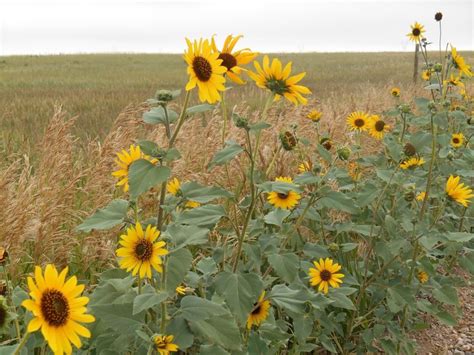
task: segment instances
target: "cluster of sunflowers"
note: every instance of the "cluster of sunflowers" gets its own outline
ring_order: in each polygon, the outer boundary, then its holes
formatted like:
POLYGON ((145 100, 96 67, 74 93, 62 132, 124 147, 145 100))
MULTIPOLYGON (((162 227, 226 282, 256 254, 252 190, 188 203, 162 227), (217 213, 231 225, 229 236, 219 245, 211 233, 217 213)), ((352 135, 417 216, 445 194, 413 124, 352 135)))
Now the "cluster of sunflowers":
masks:
MULTIPOLYGON (((444 63, 430 63, 423 26, 415 22, 408 37, 420 45, 430 75, 427 90, 432 98, 416 98, 416 113, 410 103, 401 102, 401 90, 393 87, 391 94, 396 100, 395 108, 377 115, 355 110, 345 120, 359 144, 367 131, 381 146, 373 155, 363 151, 360 144, 339 148, 334 155, 330 138, 319 139, 319 125, 324 113, 314 109, 305 116, 316 125, 317 138, 314 144, 301 143, 291 131, 280 134, 281 145, 289 152, 297 146, 314 152, 315 159, 300 162, 296 177, 282 176, 270 178, 273 161, 266 167, 258 160, 262 130, 271 127, 265 120, 271 105, 282 97, 295 105, 307 103, 310 90, 299 84, 306 73, 291 74, 293 64, 264 56, 262 62, 254 61, 254 71, 244 68, 259 55, 249 49, 234 50, 241 36, 228 36, 219 51, 214 39, 187 40, 185 56, 189 78, 180 115, 168 106, 180 93, 161 90, 149 102, 154 106, 144 116, 144 122, 163 126, 168 141, 161 144, 143 140, 116 154, 117 170, 112 173, 124 195, 86 219, 77 229, 87 232, 121 226, 116 254, 118 267, 101 271, 98 283, 85 290, 76 276, 68 277, 69 267, 58 271, 54 265, 35 266, 34 275, 27 278, 29 296, 19 287, 12 291, 12 300, 0 300, 0 320, 6 319, 5 302, 15 311, 13 337, 15 344, 4 345, 15 354, 40 350, 44 354, 47 344, 54 354, 73 353, 73 346, 99 354, 113 353, 164 354, 181 351, 208 354, 270 354, 282 350, 291 353, 310 352, 321 348, 334 353, 376 352, 413 353, 415 348, 406 332, 421 327, 416 320, 421 312, 428 313, 449 324, 456 322, 444 305, 458 306, 456 287, 461 281, 453 277, 452 269, 456 264, 472 272, 472 219, 469 204, 474 194, 460 179, 472 177, 472 118, 465 113, 472 104, 465 81, 473 72, 453 46, 444 63), (233 112, 232 120, 245 136, 243 144, 228 140, 212 159, 209 168, 220 166, 227 171, 235 159, 246 160, 247 173, 236 187, 229 181, 213 186, 181 181, 170 173, 174 161, 181 157, 174 144, 185 121, 214 108, 219 101, 223 119, 223 138, 228 114, 225 103, 226 79, 242 86, 245 73, 268 94, 256 123, 233 112), (147 211, 141 204, 144 195, 156 194, 157 211, 147 211), (190 93, 197 87, 200 105, 189 107, 190 93), (20 304, 28 311, 22 328, 20 304), (360 165, 373 174, 362 180, 360 165), (443 191, 436 187, 449 175, 443 191), (81 338, 90 338, 84 347, 81 338), (449 173, 457 168, 457 177, 449 173), (92 323, 90 330, 82 324, 92 323)), ((0 250, 1 264, 7 251, 0 250)))

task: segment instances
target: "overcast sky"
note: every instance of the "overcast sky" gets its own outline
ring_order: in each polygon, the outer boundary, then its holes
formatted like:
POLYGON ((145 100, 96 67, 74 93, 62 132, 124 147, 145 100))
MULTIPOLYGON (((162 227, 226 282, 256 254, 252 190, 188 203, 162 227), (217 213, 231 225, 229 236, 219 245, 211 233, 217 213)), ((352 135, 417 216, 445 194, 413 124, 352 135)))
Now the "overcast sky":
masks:
POLYGON ((194 38, 216 34, 221 41, 228 33, 245 34, 241 45, 263 52, 293 52, 316 51, 320 52, 349 51, 399 51, 412 50, 414 45, 405 36, 414 20, 426 25, 428 38, 438 43, 438 25, 433 18, 436 11, 443 12, 443 40, 451 41, 459 49, 474 50, 473 0, 284 0, 175 0, 0 0, 0 55, 111 52, 145 52, 149 53, 166 52, 182 53, 185 47, 184 36, 194 38))

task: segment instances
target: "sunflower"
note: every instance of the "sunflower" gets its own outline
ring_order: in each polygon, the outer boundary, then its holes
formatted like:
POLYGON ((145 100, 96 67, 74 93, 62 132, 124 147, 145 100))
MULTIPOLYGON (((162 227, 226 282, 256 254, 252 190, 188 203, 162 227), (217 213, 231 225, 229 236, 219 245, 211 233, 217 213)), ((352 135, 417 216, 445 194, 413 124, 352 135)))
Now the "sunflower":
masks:
POLYGON ((424 271, 420 271, 417 273, 417 277, 420 283, 425 283, 427 282, 429 278, 428 274, 424 271))
POLYGON ((160 355, 167 355, 171 352, 177 352, 179 348, 178 345, 177 345, 173 343, 174 337, 173 335, 156 335, 152 338, 153 344, 154 342, 155 349, 158 353, 160 355))
MULTIPOLYGON (((270 204, 277 208, 287 209, 291 209, 296 206, 301 198, 300 194, 292 190, 285 193, 271 191, 267 198, 270 204)), ((291 184, 294 182, 290 177, 276 177, 275 181, 285 182, 291 184)))
POLYGON ((91 332, 79 323, 90 323, 95 321, 94 315, 86 314, 86 306, 90 298, 81 295, 84 289, 84 285, 78 285, 76 276, 72 276, 67 280, 68 267, 64 268, 59 274, 55 266, 49 263, 45 268, 44 277, 42 270, 39 266, 35 266, 34 279, 29 276, 27 280, 31 298, 22 302, 22 306, 33 313, 34 318, 28 323, 27 332, 33 332, 41 329, 42 334, 51 349, 55 355, 64 353, 71 354, 72 350, 71 342, 77 349, 83 345, 79 337, 91 338, 91 332))
POLYGON ((464 183, 460 183, 460 177, 456 176, 450 175, 446 183, 445 191, 450 198, 457 202, 465 207, 467 207, 470 202, 470 200, 474 195, 472 189, 467 186, 464 186, 464 183))
MULTIPOLYGON (((180 182, 177 178, 173 178, 172 180, 168 182, 166 186, 167 192, 173 195, 174 196, 180 196, 181 194, 181 186, 180 182)), ((185 208, 190 208, 190 209, 198 207, 201 205, 199 202, 189 200, 185 202, 185 208)))
POLYGON ((347 123, 352 131, 359 131, 359 132, 368 130, 368 126, 370 121, 368 114, 360 111, 356 111, 358 112, 352 112, 347 118, 347 123))
POLYGON ((416 200, 419 201, 424 201, 426 194, 426 192, 424 191, 420 192, 416 195, 416 200))
POLYGON ((464 74, 468 77, 474 76, 471 70, 471 67, 466 63, 464 58, 459 54, 457 52, 456 48, 452 46, 451 47, 451 54, 452 62, 455 68, 458 69, 460 74, 464 74))
POLYGON ((348 166, 348 174, 354 182, 355 181, 359 181, 362 176, 362 171, 358 163, 353 161, 354 162, 350 162, 348 166))
POLYGON ((314 122, 319 122, 322 116, 322 112, 321 112, 317 110, 312 110, 312 111, 308 113, 306 117, 310 120, 314 122))
POLYGON ((312 165, 311 161, 304 161, 298 165, 298 172, 301 173, 310 172, 312 169, 312 165))
POLYGON ((431 74, 433 73, 429 70, 424 70, 423 72, 422 70, 421 76, 424 81, 429 81, 431 78, 431 74))
POLYGON ((131 270, 134 277, 138 273, 140 278, 146 277, 151 278, 151 270, 152 266, 158 272, 162 273, 162 261, 160 257, 168 254, 168 251, 164 248, 166 244, 164 241, 155 242, 161 233, 149 224, 144 232, 141 225, 138 221, 135 226, 128 227, 126 235, 121 235, 119 244, 123 246, 116 250, 116 255, 122 258, 119 263, 122 269, 126 269, 128 273, 131 270))
POLYGON ((251 329, 253 325, 259 326, 268 316, 270 307, 271 307, 270 301, 265 299, 265 291, 263 291, 260 296, 257 302, 255 303, 253 308, 247 319, 247 329, 251 329))
POLYGON ((177 286, 175 290, 177 294, 181 295, 185 295, 186 293, 186 287, 180 285, 178 286, 177 286))
POLYGON ((128 175, 129 169, 132 163, 140 159, 146 159, 154 163, 157 161, 143 154, 139 146, 131 144, 129 148, 129 151, 123 150, 119 153, 117 153, 117 158, 114 160, 119 167, 120 168, 112 173, 113 176, 119 179, 116 186, 123 186, 123 191, 128 192, 129 188, 128 179, 128 175))
POLYGON ((183 57, 188 65, 187 72, 189 76, 189 80, 186 86, 187 91, 192 90, 197 84, 199 91, 199 98, 201 102, 205 102, 214 103, 221 100, 220 91, 225 91, 225 80, 224 75, 227 71, 226 67, 222 65, 223 60, 218 58, 220 54, 213 51, 212 46, 208 40, 201 40, 192 42, 186 38, 188 48, 183 57))
POLYGON ((400 89, 397 87, 395 87, 391 89, 391 95, 394 97, 400 97, 400 93, 401 93, 400 89))
POLYGON ((411 32, 407 34, 407 35, 411 41, 418 43, 420 42, 423 37, 423 33, 425 32, 424 26, 420 24, 417 22, 416 22, 412 25, 411 26, 411 32))
POLYGON ((464 135, 461 133, 453 133, 451 137, 450 143, 452 147, 457 148, 462 147, 464 143, 464 135))
POLYGON ((300 73, 290 77, 292 62, 289 62, 282 70, 282 64, 280 60, 274 57, 270 67, 270 61, 269 56, 265 55, 262 63, 263 67, 256 61, 253 62, 257 72, 249 71, 249 76, 255 81, 257 86, 261 88, 270 90, 275 96, 275 100, 278 100, 282 95, 291 102, 298 106, 299 103, 306 104, 308 100, 303 95, 311 94, 311 92, 307 87, 296 84, 303 79, 306 74, 305 72, 300 73))
POLYGON ((239 75, 241 74, 242 70, 245 70, 241 66, 247 64, 257 57, 258 53, 253 52, 247 48, 243 49, 233 52, 233 50, 238 41, 243 35, 236 36, 228 35, 224 43, 223 48, 221 51, 218 50, 213 37, 211 43, 212 48, 214 52, 219 53, 218 58, 222 60, 221 66, 225 66, 227 70, 225 73, 232 81, 238 84, 244 84, 244 82, 239 75))
POLYGON ((340 279, 344 277, 343 273, 336 273, 341 270, 341 266, 337 263, 333 263, 333 259, 327 258, 324 261, 321 257, 318 261, 312 261, 316 268, 309 268, 310 284, 312 286, 317 286, 319 283, 318 291, 322 291, 327 295, 329 286, 334 288, 338 288, 343 281, 340 279))
POLYGON ((400 164, 400 168, 405 170, 411 168, 412 168, 423 165, 425 162, 423 158, 415 157, 413 157, 406 160, 405 160, 401 163, 400 164))
POLYGON ((372 115, 369 124, 369 134, 373 137, 379 140, 383 138, 385 133, 386 133, 390 130, 390 126, 385 123, 378 115, 372 115))

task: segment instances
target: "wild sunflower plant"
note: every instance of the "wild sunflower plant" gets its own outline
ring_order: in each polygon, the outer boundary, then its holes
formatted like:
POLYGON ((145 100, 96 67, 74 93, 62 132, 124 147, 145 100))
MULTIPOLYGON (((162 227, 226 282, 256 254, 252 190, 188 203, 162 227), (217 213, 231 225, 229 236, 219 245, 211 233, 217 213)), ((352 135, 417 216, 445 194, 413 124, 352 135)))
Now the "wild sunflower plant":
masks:
POLYGON ((117 227, 116 260, 109 261, 114 267, 99 272, 98 282, 79 287, 76 277, 66 280, 67 268, 58 273, 52 265, 35 269, 35 280, 29 279, 26 288, 16 287, 11 302, 3 302, 4 311, 15 315, 16 326, 8 347, 17 353, 47 348, 57 354, 71 353, 73 346, 86 353, 169 354, 179 351, 204 354, 296 354, 322 350, 341 354, 374 352, 415 353, 411 332, 428 327, 431 318, 454 326, 460 310, 456 288, 464 284, 459 271, 474 272, 472 217, 474 151, 471 147, 473 101, 466 89, 471 68, 457 51, 443 53, 432 64, 423 25, 414 24, 409 38, 420 44, 426 67, 433 68, 424 96, 403 102, 399 87, 391 90, 395 105, 383 112, 365 112, 359 109, 345 117, 347 140, 341 146, 319 125, 323 112, 303 114, 314 123, 315 141, 298 139, 298 126, 279 135, 282 149, 298 157, 293 176, 274 176, 274 158, 268 163, 261 160, 262 131, 271 128, 266 121, 268 111, 284 99, 293 105, 306 104, 311 93, 304 85, 304 73, 293 73, 292 63, 283 63, 277 58, 253 62, 255 71, 244 67, 258 55, 248 49, 233 50, 240 37, 228 36, 220 52, 213 39, 188 41, 184 57, 189 78, 179 112, 175 112, 181 92, 158 90, 142 120, 164 129, 166 141, 137 140, 135 145, 117 155, 118 197, 77 226, 83 233, 117 227), (232 123, 242 131, 243 141, 223 140, 222 148, 209 159, 208 169, 227 169, 238 159, 246 174, 212 186, 176 178, 172 167, 181 157, 175 145, 184 124, 209 110, 221 110, 224 125, 228 115, 224 94, 231 84, 228 79, 240 86, 254 82, 266 96, 259 113, 249 117, 231 113, 232 123), (155 195, 155 214, 142 206, 144 195, 155 195), (375 141, 378 149, 369 153, 363 143, 375 141), (190 107, 196 93, 200 104, 190 107))

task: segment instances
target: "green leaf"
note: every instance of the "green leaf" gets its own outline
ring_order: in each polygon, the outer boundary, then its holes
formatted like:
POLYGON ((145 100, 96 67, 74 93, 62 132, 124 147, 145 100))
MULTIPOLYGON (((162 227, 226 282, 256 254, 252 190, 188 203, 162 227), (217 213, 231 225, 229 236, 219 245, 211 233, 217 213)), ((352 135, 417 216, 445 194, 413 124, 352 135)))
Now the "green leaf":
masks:
POLYGON ((208 168, 209 170, 216 166, 223 165, 227 163, 244 151, 244 150, 240 144, 234 141, 227 141, 225 147, 216 153, 209 164, 208 168))
POLYGON ((199 105, 198 105, 190 107, 186 110, 186 114, 189 115, 191 115, 199 113, 203 113, 214 109, 215 107, 214 105, 206 104, 201 104, 199 105))
POLYGON ((254 134, 259 132, 264 129, 271 127, 271 124, 270 124, 266 122, 262 121, 254 124, 250 124, 249 127, 249 132, 254 133, 254 134))
POLYGON ((152 187, 166 181, 169 177, 171 172, 169 168, 164 166, 157 166, 145 159, 139 159, 131 164, 128 175, 130 188, 130 195, 132 199, 136 199, 138 196, 152 187))
POLYGON ((319 200, 319 205, 353 214, 356 214, 360 212, 359 208, 356 207, 354 201, 347 196, 340 192, 336 191, 329 191, 324 197, 319 200))
POLYGON ((220 205, 207 205, 203 206, 184 211, 178 217, 176 221, 178 223, 199 226, 212 226, 216 224, 222 217, 226 215, 224 208, 220 205))
POLYGON ((269 295, 270 300, 280 307, 290 312, 296 313, 300 313, 304 311, 304 305, 307 299, 305 294, 301 290, 297 290, 291 289, 288 286, 279 284, 273 287, 269 295))
POLYGON ((457 320, 449 313, 445 311, 442 311, 434 315, 441 321, 441 322, 449 326, 453 326, 457 325, 457 320))
POLYGON ((172 241, 175 245, 177 249, 183 247, 187 245, 199 245, 204 244, 208 242, 208 237, 209 229, 203 228, 193 225, 188 226, 184 225, 170 224, 164 233, 164 236, 169 236, 172 241))
POLYGON ((207 319, 217 316, 222 316, 230 313, 222 305, 215 303, 206 299, 191 295, 183 297, 181 301, 181 306, 180 311, 184 318, 189 321, 207 319))
POLYGON ((182 248, 172 252, 168 257, 167 266, 166 273, 167 271, 167 281, 166 285, 168 293, 174 293, 177 286, 182 283, 186 275, 191 268, 193 257, 190 251, 186 248, 182 248))
POLYGON ((168 324, 166 330, 168 334, 174 335, 173 343, 177 344, 180 350, 184 350, 192 346, 194 341, 194 337, 185 319, 181 316, 175 316, 168 324))
POLYGON ((242 273, 221 272, 216 276, 215 283, 216 291, 224 296, 227 304, 233 313, 242 324, 245 323, 246 320, 261 292, 262 288, 262 282, 257 274, 252 273, 240 274, 242 273))
POLYGON ((332 304, 333 306, 342 308, 350 310, 354 310, 356 309, 352 301, 345 295, 343 293, 337 292, 337 289, 332 292, 329 293, 329 298, 335 301, 332 304))
POLYGON ((123 304, 104 304, 91 306, 92 314, 109 328, 115 330, 113 331, 130 333, 140 329, 143 325, 143 315, 133 315, 133 303, 125 303, 123 304))
POLYGON ((297 274, 298 270, 299 263, 299 259, 296 254, 290 253, 285 254, 272 254, 268 256, 268 262, 280 277, 286 282, 291 283, 295 278, 297 274))
MULTIPOLYGON (((152 124, 164 124, 166 123, 166 119, 165 112, 162 106, 157 107, 151 109, 151 110, 143 114, 143 119, 145 123, 152 124)), ((178 115, 175 111, 168 109, 168 117, 169 123, 172 123, 176 121, 178 117, 178 115)))
POLYGON ((456 289, 454 287, 448 286, 447 285, 440 288, 434 289, 433 292, 433 296, 439 301, 446 304, 453 305, 459 305, 459 303, 456 289))
POLYGON ((319 154, 327 163, 331 163, 332 161, 332 157, 330 152, 325 148, 322 145, 318 144, 317 146, 317 150, 319 154))
POLYGON ((265 214, 264 219, 265 223, 279 226, 281 229, 283 221, 283 220, 291 214, 290 210, 277 208, 273 210, 266 215, 265 214))
POLYGON ((133 316, 143 311, 153 307, 159 304, 164 301, 168 297, 168 293, 164 292, 160 292, 158 293, 155 292, 151 293, 147 293, 139 295, 134 299, 133 304, 133 316))
POLYGON ((460 243, 467 242, 474 238, 474 233, 458 232, 448 232, 446 236, 446 237, 449 241, 458 242, 460 243))
POLYGON ((104 208, 97 210, 93 215, 89 217, 82 223, 77 227, 77 230, 87 232, 89 232, 94 229, 98 230, 102 230, 111 228, 115 226, 124 222, 124 219, 127 215, 128 205, 128 201, 120 199, 117 199, 112 201, 104 208))
POLYGON ((203 186, 195 182, 190 182, 182 185, 181 190, 183 197, 188 200, 195 201, 201 203, 207 203, 215 199, 220 198, 228 198, 232 196, 231 193, 221 188, 213 186, 203 186))
POLYGON ((210 355, 229 355, 231 354, 223 349, 223 348, 219 346, 214 344, 215 345, 201 345, 200 348, 199 354, 210 355))

